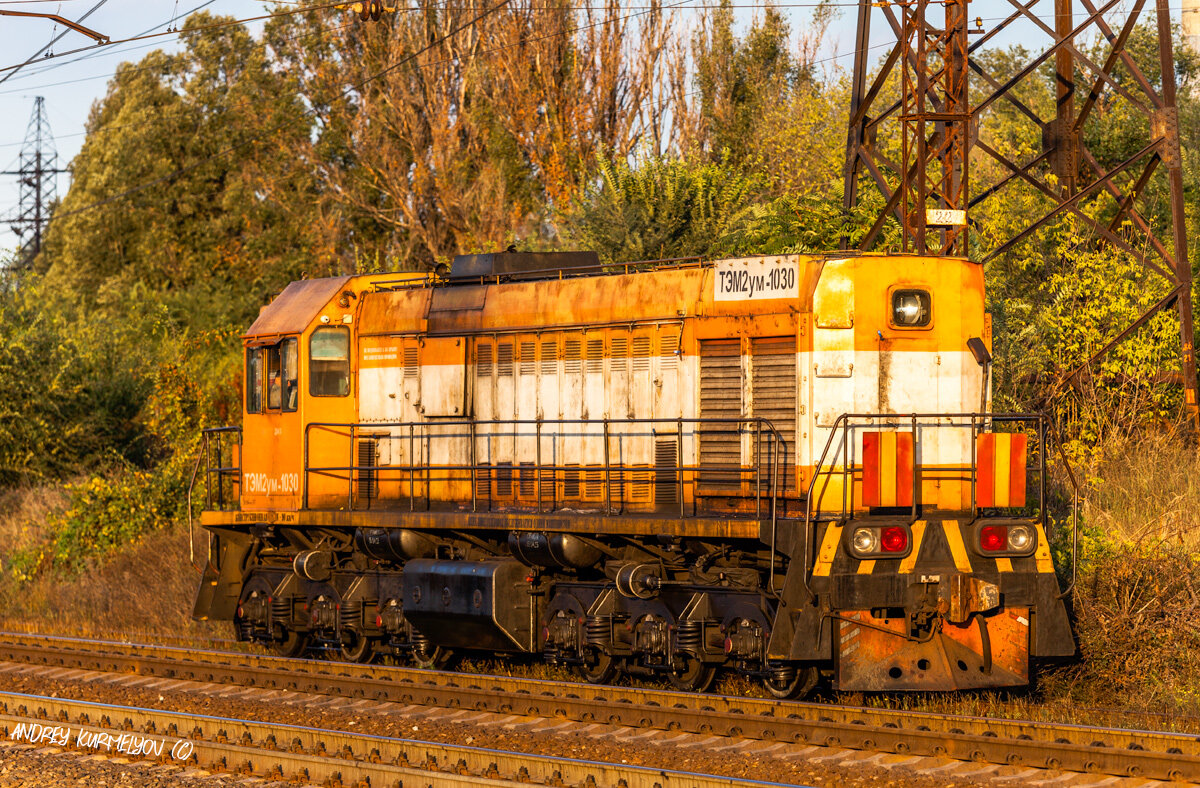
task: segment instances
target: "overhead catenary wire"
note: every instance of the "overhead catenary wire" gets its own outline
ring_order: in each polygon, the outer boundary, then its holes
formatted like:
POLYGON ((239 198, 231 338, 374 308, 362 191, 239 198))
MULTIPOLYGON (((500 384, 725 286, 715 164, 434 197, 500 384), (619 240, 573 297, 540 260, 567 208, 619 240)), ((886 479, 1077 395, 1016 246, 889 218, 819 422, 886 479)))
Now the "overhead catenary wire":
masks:
MULTIPOLYGON (((24 70, 22 78, 32 77, 86 60, 95 58, 128 53, 151 46, 155 46, 159 42, 155 41, 145 44, 140 44, 132 46, 111 48, 110 47, 92 48, 80 56, 69 60, 35 64, 30 68, 24 70)), ((171 18, 166 24, 170 25, 199 11, 218 0, 206 0, 201 4, 171 18)), ((158 29, 162 25, 156 25, 135 35, 143 36, 158 29)), ((85 79, 104 78, 112 75, 108 73, 103 73, 83 78, 85 79)), ((39 90, 42 86, 23 88, 23 90, 39 90)), ((15 91, 0 91, 1 94, 15 91)), ((70 84, 65 82, 57 84, 70 84)), ((178 28, 174 32, 179 33, 178 28)))
MULTIPOLYGON (((230 146, 209 156, 147 182, 135 186, 91 204, 57 215, 63 217, 73 215, 102 206, 144 190, 160 183, 171 180, 203 165, 260 141, 277 130, 272 129, 235 145, 230 146)), ((493 7, 398 62, 352 85, 342 92, 341 98, 400 67, 487 16, 510 4, 513 0, 504 0, 493 7)), ((284 16, 303 11, 320 10, 345 4, 340 2, 320 5, 306 6, 284 14, 269 14, 241 20, 230 21, 192 29, 196 31, 218 28, 276 16, 284 16)), ((696 90, 674 97, 661 96, 657 98, 650 98, 640 104, 639 109, 649 105, 662 105, 677 98, 686 98, 698 94, 701 90, 696 90)), ((812 61, 812 65, 833 61, 855 54, 857 49, 812 61)), ((681 0, 677 3, 652 6, 633 6, 650 10, 678 8, 684 6, 689 0, 681 0)), ((537 40, 571 34, 595 25, 590 25, 533 39, 537 40)), ((867 47, 870 51, 892 45, 890 42, 867 47)), ((500 47, 479 53, 490 54, 504 50, 509 47, 500 47)), ((136 36, 113 43, 130 42, 147 36, 136 36)), ((448 61, 436 61, 420 65, 424 67, 434 66, 448 61)), ((626 19, 644 14, 650 11, 642 11, 622 17, 626 19)), ((305 111, 305 115, 312 115, 317 108, 311 108, 305 111)), ((818 4, 794 4, 807 6, 818 4)))
MULTIPOLYGON (((22 63, 14 66, 3 69, 6 73, 0 77, 0 84, 6 81, 20 69, 32 62, 40 55, 48 50, 59 40, 67 35, 70 31, 65 29, 62 33, 52 38, 50 42, 37 51, 22 63)), ((105 4, 108 0, 99 0, 96 4, 75 21, 80 22, 86 19, 93 13, 105 4)))
MULTIPOLYGON (((91 204, 65 212, 56 213, 56 218, 62 218, 84 212, 113 202, 175 178, 217 159, 260 141, 272 132, 265 132, 245 141, 227 147, 216 153, 147 182, 135 186, 91 204)), ((514 0, 502 0, 499 3, 399 61, 351 85, 339 94, 342 98, 410 62, 422 54, 477 23, 487 16, 510 4, 514 0)), ((576 27, 569 31, 551 34, 532 40, 541 40, 574 33, 606 23, 602 21, 589 25, 576 27)), ((510 47, 500 47, 480 53, 485 54, 506 50, 510 47)), ((681 5, 689 0, 679 0, 679 2, 660 7, 665 8, 681 5)), ((649 11, 642 11, 621 18, 626 19, 645 14, 649 11)), ((313 115, 315 107, 305 111, 304 115, 313 115)), ((436 61, 423 66, 435 65, 448 61, 436 61)))
MULTIPOLYGON (((299 13, 336 7, 344 3, 334 2, 304 7, 286 11, 223 21, 190 29, 184 32, 190 34, 279 17, 294 15, 299 13)), ((43 62, 52 59, 80 53, 98 51, 103 48, 144 40, 179 35, 176 31, 161 31, 141 34, 121 39, 113 39, 107 43, 84 47, 50 55, 42 59, 43 62)), ((32 58, 22 63, 0 67, 0 73, 9 72, 20 69, 32 61, 32 58)), ((0 78, 0 84, 9 79, 7 75, 0 78)), ((100 0, 96 7, 108 1, 100 0)), ((45 51, 48 46, 40 50, 37 54, 45 51)))
MULTIPOLYGON (((99 79, 112 79, 114 74, 106 72, 68 80, 32 86, 27 86, 5 90, 0 90, 0 95, 7 95, 17 93, 27 93, 44 90, 44 89, 99 79)), ((289 36, 279 40, 285 42, 291 42, 307 37, 327 34, 344 30, 356 23, 353 21, 318 31, 310 31, 294 36, 289 36)), ((125 73, 138 73, 151 69, 151 66, 139 66, 129 65, 125 73)), ((156 44, 147 44, 135 48, 142 48, 156 44)), ((66 136, 78 136, 76 135, 62 135, 66 136)))

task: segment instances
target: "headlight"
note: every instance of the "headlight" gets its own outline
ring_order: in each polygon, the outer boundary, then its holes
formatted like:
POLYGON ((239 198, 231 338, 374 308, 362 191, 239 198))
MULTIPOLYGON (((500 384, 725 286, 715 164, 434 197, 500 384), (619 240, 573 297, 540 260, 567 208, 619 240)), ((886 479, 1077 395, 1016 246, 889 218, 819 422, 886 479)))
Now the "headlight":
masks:
POLYGON ((931 298, 929 292, 922 290, 897 290, 892 293, 892 324, 898 327, 922 327, 928 325, 931 319, 931 298))
POLYGON ((1028 527, 1020 525, 1009 527, 1008 538, 1008 546, 1010 550, 1023 552, 1029 549, 1033 542, 1033 536, 1032 532, 1028 527))
POLYGON ((873 553, 878 552, 878 538, 874 529, 862 527, 855 530, 852 536, 852 546, 854 550, 859 553, 873 553))
POLYGON ((999 524, 987 524, 981 526, 978 532, 978 549, 985 554, 1012 555, 1027 555, 1031 553, 1036 543, 1035 533, 1032 527, 1024 524, 1003 525, 999 524))

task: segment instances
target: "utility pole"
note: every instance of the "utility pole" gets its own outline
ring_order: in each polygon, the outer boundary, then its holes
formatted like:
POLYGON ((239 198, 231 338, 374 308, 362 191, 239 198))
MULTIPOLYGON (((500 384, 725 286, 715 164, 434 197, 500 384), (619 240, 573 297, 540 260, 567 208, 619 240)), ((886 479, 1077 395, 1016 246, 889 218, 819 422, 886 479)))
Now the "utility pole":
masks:
MULTIPOLYGON (((974 258, 982 264, 999 257, 1064 215, 1072 215, 1100 245, 1132 256, 1167 282, 1167 295, 1129 325, 1114 327, 1114 335, 1090 360, 1060 378, 1060 384, 1075 383, 1082 373, 1155 315, 1173 307, 1178 311, 1181 336, 1181 369, 1186 411, 1194 427, 1200 429, 1191 291, 1169 0, 1007 0, 974 4, 990 18, 985 30, 982 15, 971 24, 965 0, 860 0, 844 177, 846 211, 855 207, 872 186, 882 194, 884 206, 858 248, 872 249, 891 216, 899 223, 903 251, 974 258), (970 237, 970 211, 998 193, 1015 190, 1022 194, 1028 214, 1011 234, 988 249, 970 237), (1123 161, 1103 161, 1083 141, 1104 137, 1107 119, 1121 112, 1142 117, 1149 132, 1138 151, 1123 161), (985 132, 990 110, 1004 103, 1042 145, 1023 157, 1002 151, 985 132), (974 53, 1004 31, 1036 53, 999 77, 974 53), (1044 113, 1022 100, 1019 87, 1040 77, 1043 67, 1053 68, 1056 100, 1052 113, 1044 113), (1144 63, 1126 46, 1144 13, 1157 44, 1144 63), (996 174, 989 183, 968 183, 968 164, 973 162, 996 174), (1147 193, 1166 200, 1167 218, 1153 223, 1147 193), (881 44, 890 48, 877 71, 863 53, 881 44), (1093 60, 1086 45, 1091 38, 1104 42, 1104 51, 1093 60), (883 21, 879 43, 872 37, 871 22, 883 21), (888 86, 899 84, 898 97, 888 86)), ((1185 32, 1200 35, 1200 1, 1184 0, 1185 32)))
POLYGON ((51 208, 57 200, 56 175, 69 171, 57 166, 57 156, 45 109, 44 96, 35 98, 34 108, 19 156, 19 169, 0 174, 18 176, 20 187, 17 217, 7 222, 21 239, 16 267, 28 269, 42 249, 43 234, 49 221, 51 208))

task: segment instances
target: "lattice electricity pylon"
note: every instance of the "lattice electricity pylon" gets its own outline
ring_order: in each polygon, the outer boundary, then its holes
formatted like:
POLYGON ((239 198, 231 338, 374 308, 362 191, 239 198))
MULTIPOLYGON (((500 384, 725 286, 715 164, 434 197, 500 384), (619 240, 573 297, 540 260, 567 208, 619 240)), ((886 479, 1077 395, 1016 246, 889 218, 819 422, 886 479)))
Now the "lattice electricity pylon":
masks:
POLYGON ((15 217, 7 221, 21 241, 16 261, 16 267, 28 268, 41 250, 43 233, 49 221, 51 208, 57 200, 56 175, 68 171, 57 167, 57 156, 46 113, 44 97, 35 98, 35 105, 20 152, 17 170, 0 173, 4 175, 16 175, 19 180, 19 206, 15 217))
POLYGON ((984 263, 1008 252, 1059 217, 1070 213, 1099 242, 1128 253, 1168 281, 1169 293, 1146 313, 1118 332, 1093 358, 1060 379, 1069 383, 1158 312, 1175 305, 1180 317, 1182 375, 1187 411, 1194 424, 1199 426, 1191 301, 1191 269, 1188 260, 1171 22, 1168 0, 1153 0, 1153 54, 1140 56, 1126 46, 1142 20, 1147 0, 1124 0, 1128 10, 1117 11, 1120 0, 1045 0, 1053 7, 1050 22, 1033 12, 1041 0, 975 0, 975 12, 991 11, 986 26, 981 14, 970 24, 966 0, 907 0, 900 2, 860 0, 844 178, 846 211, 858 206, 872 185, 882 193, 884 207, 858 246, 865 250, 875 245, 890 216, 898 221, 904 251, 970 257, 984 263), (991 247, 971 233, 970 212, 1001 192, 1019 188, 1041 201, 1027 221, 991 247), (1125 160, 1108 160, 1089 149, 1087 139, 1100 139, 1111 118, 1140 118, 1140 148, 1125 160), (1023 156, 1000 148, 986 133, 1002 101, 1026 126, 1038 149, 1023 156), (998 78, 980 50, 1004 31, 1037 53, 1023 63, 1006 63, 1011 72, 998 78), (1055 82, 1054 108, 1044 113, 1020 95, 1041 69, 1053 67, 1055 82), (1166 200, 1166 209, 1156 226, 1146 196, 1149 189, 1166 200), (986 183, 969 183, 969 166, 977 173, 985 163, 996 174, 986 183), (881 18, 887 23, 882 45, 872 38, 872 22, 881 18), (879 68, 872 68, 872 54, 880 46, 890 47, 879 68))

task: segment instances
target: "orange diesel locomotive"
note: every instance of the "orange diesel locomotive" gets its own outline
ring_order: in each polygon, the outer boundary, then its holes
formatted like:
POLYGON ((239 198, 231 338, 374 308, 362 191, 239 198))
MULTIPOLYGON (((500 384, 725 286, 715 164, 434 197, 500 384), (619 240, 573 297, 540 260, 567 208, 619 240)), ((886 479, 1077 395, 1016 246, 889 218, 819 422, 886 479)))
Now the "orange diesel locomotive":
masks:
POLYGON ((440 275, 369 275, 294 282, 264 309, 246 335, 243 426, 205 430, 207 562, 193 613, 200 619, 232 619, 239 637, 291 654, 319 648, 356 661, 387 653, 427 666, 444 664, 454 650, 539 654, 601 683, 622 672, 658 673, 681 688, 704 690, 720 668, 759 678, 778 698, 803 694, 825 674, 842 690, 996 688, 1027 684, 1032 658, 1071 655, 1075 646, 1049 543, 1046 483, 1050 444, 1043 418, 988 413, 990 338, 980 265, 952 257, 805 255, 601 266, 594 253, 508 253, 461 256, 440 275))

